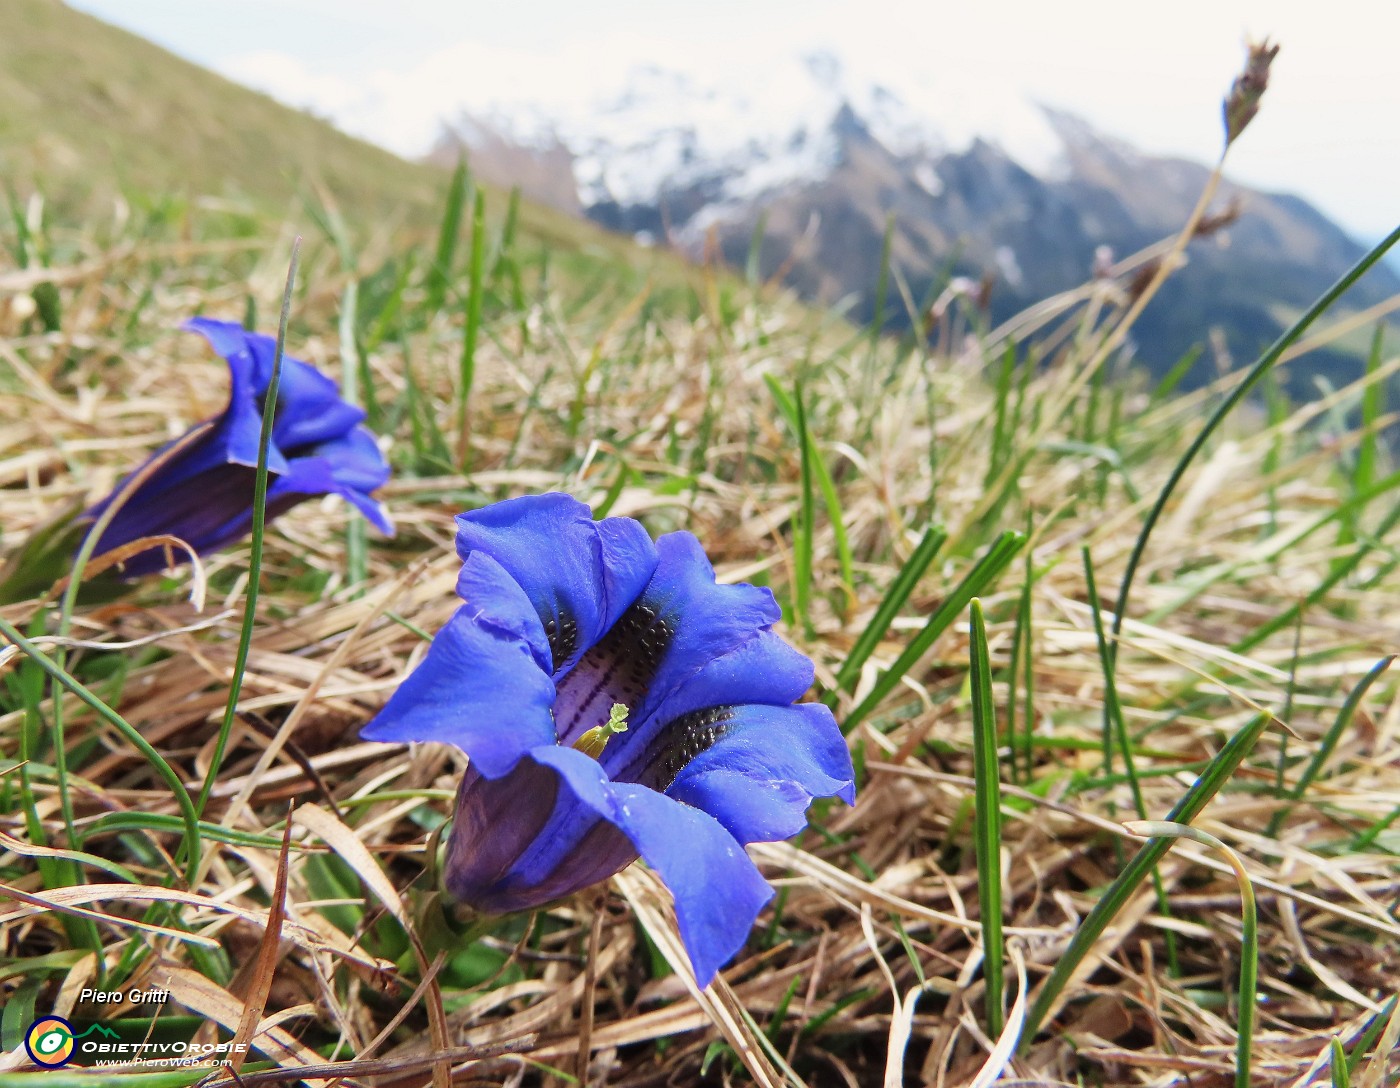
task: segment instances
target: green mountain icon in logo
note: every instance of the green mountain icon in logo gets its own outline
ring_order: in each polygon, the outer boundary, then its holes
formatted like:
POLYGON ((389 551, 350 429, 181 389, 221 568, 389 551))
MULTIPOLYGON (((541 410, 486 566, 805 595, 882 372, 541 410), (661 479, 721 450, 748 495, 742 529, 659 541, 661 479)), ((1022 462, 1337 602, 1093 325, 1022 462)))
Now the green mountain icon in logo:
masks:
POLYGON ((101 1034, 110 1039, 120 1039, 119 1033, 100 1024, 95 1023, 84 1032, 78 1035, 74 1036, 75 1040, 80 1040, 96 1032, 101 1034))

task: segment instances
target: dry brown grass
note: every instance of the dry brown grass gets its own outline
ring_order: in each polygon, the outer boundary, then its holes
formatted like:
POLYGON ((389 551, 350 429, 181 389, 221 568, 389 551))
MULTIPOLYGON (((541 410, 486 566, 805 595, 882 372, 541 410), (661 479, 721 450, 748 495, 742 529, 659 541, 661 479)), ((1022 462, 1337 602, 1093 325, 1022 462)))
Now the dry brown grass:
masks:
MULTIPOLYGON (((198 881, 184 887, 171 864, 180 836, 167 828, 110 830, 112 813, 176 814, 172 797, 126 740, 74 702, 67 713, 71 795, 85 852, 130 868, 136 886, 80 860, 86 886, 52 886, 20 809, 15 762, 25 718, 18 660, 6 661, 8 713, 1 717, 0 949, 43 1008, 74 1014, 97 961, 73 936, 72 919, 92 919, 109 969, 136 943, 147 950, 127 985, 168 987, 175 1003, 252 1041, 281 1071, 242 1070, 242 1083, 549 1084, 898 1084, 1024 1084, 1223 1084, 1233 1081, 1240 901, 1230 868, 1203 848, 1180 844, 1159 869, 1172 913, 1161 914, 1151 885, 1140 887, 1065 993, 1057 1016, 1015 1059, 995 1058, 983 1022, 965 621, 957 624, 850 738, 864 771, 857 807, 821 806, 811 833, 752 851, 782 893, 743 952, 706 993, 695 990, 660 884, 642 867, 483 941, 495 961, 472 982, 450 942, 441 958, 420 887, 429 822, 447 813, 463 757, 442 747, 406 750, 358 742, 356 732, 416 661, 453 606, 452 514, 495 497, 560 488, 599 504, 625 464, 629 475, 610 512, 696 532, 726 578, 764 581, 790 601, 801 488, 798 451, 763 380, 803 381, 809 421, 835 478, 855 564, 854 585, 844 586, 829 517, 817 518, 810 634, 794 623, 785 634, 815 657, 824 689, 929 520, 947 525, 952 539, 868 664, 850 709, 998 529, 1030 526, 1031 696, 1016 673, 1015 743, 1004 749, 1004 872, 1011 997, 1039 982, 1134 845, 1121 827, 1137 810, 1120 761, 1103 777, 1103 678, 1079 548, 1090 548, 1101 594, 1115 589, 1144 513, 1220 389, 1153 403, 1124 376, 1100 387, 1089 368, 1095 334, 1071 324, 1055 357, 998 395, 1001 348, 967 322, 941 355, 870 343, 775 300, 704 281, 696 320, 645 313, 614 297, 577 305, 552 292, 488 315, 473 399, 471 471, 446 472, 394 425, 395 478, 383 494, 401 530, 393 543, 370 542, 366 583, 348 585, 345 508, 307 503, 272 528, 241 711, 266 723, 239 722, 205 819, 264 839, 207 840, 198 881), (199 947, 223 950, 226 977, 200 970, 199 947), (994 419, 1018 398, 1020 421, 993 441, 994 419), (344 897, 326 892, 328 857, 351 885, 344 897), (36 967, 34 957, 67 953, 60 971, 36 967)), ((1148 815, 1161 817, 1225 740, 1261 708, 1279 720, 1198 824, 1243 854, 1261 903, 1261 964, 1255 1083, 1299 1085, 1325 1078, 1331 1038, 1349 1047, 1399 985, 1396 832, 1355 840, 1400 806, 1400 702, 1385 678, 1370 694, 1301 803, 1281 799, 1274 775, 1285 742, 1284 787, 1294 782, 1360 677, 1395 646, 1400 587, 1392 544, 1370 538, 1395 492, 1304 534, 1356 493, 1359 434, 1303 427, 1312 409, 1270 423, 1255 409, 1194 466, 1154 537, 1131 606, 1116 674, 1148 815), (1231 650, 1369 544, 1352 574, 1257 647, 1231 650)), ((62 329, 38 332, 20 287, 0 290, 0 517, 7 549, 66 504, 101 495, 149 447, 222 405, 222 371, 196 338, 168 332, 194 309, 241 317, 245 293, 274 313, 282 273, 276 248, 220 283, 221 252, 189 247, 79 254, 62 275, 62 329), (130 330, 134 282, 154 292, 130 330)), ((148 580, 121 602, 81 606, 68 661, 196 788, 207 772, 233 666, 247 559, 245 547, 211 559, 203 611, 187 601, 188 578, 148 580)), ((394 417, 414 370, 425 402, 450 434, 460 324, 437 314, 378 345, 369 359, 378 401, 394 417)), ((289 343, 333 371, 342 277, 329 254, 312 248, 289 343)), ((1023 573, 1019 562, 984 599, 1004 721, 1023 573)), ((58 787, 47 754, 30 768, 36 815, 50 850, 66 851, 58 787)), ((1360 1062, 1357 1083, 1397 1083, 1383 1054, 1360 1062)), ((1104 283, 1094 313, 1118 315, 1104 283)), ((23 625, 33 604, 3 610, 23 625)))

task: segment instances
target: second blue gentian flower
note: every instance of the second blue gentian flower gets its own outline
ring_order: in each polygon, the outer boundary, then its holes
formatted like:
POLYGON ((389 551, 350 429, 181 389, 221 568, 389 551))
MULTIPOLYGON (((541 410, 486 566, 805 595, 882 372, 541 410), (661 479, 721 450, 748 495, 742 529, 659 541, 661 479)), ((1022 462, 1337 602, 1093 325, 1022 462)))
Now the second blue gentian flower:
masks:
POLYGON ((673 892, 682 937, 702 987, 741 948, 761 908, 774 894, 742 846, 791 837, 805 826, 807 807, 816 796, 855 800, 850 752, 827 707, 797 702, 813 681, 813 664, 770 630, 780 614, 770 590, 749 585, 720 585, 696 537, 682 531, 651 540, 639 522, 621 517, 594 521, 587 506, 561 493, 504 501, 458 517, 459 593, 465 603, 435 638, 426 656, 361 735, 385 742, 434 741, 455 744, 471 758, 459 791, 444 867, 445 885, 456 898, 485 913, 501 913, 538 907, 606 879, 641 856, 673 892))
MULTIPOLYGON (((165 534, 183 539, 197 554, 209 554, 239 540, 250 531, 253 518, 253 494, 265 399, 274 366, 275 340, 231 322, 195 317, 181 327, 203 335, 230 367, 230 402, 221 415, 200 426, 205 432, 165 459, 123 504, 95 546, 97 555, 144 537, 165 534)), ((308 498, 335 493, 345 498, 383 533, 393 535, 393 525, 371 493, 388 480, 389 468, 372 433, 363 426, 365 412, 341 399, 337 384, 309 364, 284 353, 268 459, 269 483, 265 507, 268 522, 308 498)), ((166 564, 161 549, 151 549, 126 560, 122 571, 129 576, 153 572, 166 564)), ((94 520, 111 503, 111 495, 83 515, 94 520)), ((169 444, 151 458, 165 456, 169 444)))

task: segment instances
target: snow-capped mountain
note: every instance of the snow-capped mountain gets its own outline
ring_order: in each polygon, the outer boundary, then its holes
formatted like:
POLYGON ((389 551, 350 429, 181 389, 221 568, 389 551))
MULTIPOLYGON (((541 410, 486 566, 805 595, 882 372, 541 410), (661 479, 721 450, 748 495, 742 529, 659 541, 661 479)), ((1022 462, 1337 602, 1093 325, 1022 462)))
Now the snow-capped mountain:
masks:
MULTIPOLYGON (((935 106, 957 89, 930 78, 896 88, 868 73, 859 74, 830 51, 820 50, 769 59, 762 67, 719 73, 646 65, 632 68, 612 82, 600 81, 592 94, 550 102, 497 97, 469 109, 446 131, 438 153, 449 153, 462 144, 477 155, 479 170, 492 171, 495 150, 507 147, 547 154, 563 149, 569 153, 579 206, 645 207, 661 194, 706 189, 709 203, 738 208, 795 184, 811 183, 838 168, 843 152, 843 124, 855 117, 871 137, 912 171, 916 181, 937 194, 936 163, 983 140, 990 140, 1022 167, 1041 176, 1054 176, 1064 159, 1061 137, 1043 110, 1013 93, 979 91, 971 110, 966 103, 940 117, 935 106)), ((722 216, 712 211, 701 225, 672 221, 671 228, 682 237, 722 216)))
MULTIPOLYGON (((742 265, 761 226, 760 263, 764 275, 782 270, 796 290, 820 301, 856 298, 856 317, 869 317, 887 223, 893 220, 892 258, 919 300, 953 273, 995 277, 993 316, 999 318, 1086 279, 1104 247, 1123 257, 1175 231, 1186 218, 1208 176, 1204 166, 1142 154, 1069 115, 1037 104, 993 83, 967 88, 931 77, 895 83, 878 72, 856 70, 827 50, 768 60, 729 77, 656 64, 626 71, 607 91, 546 103, 495 99, 463 113, 441 138, 434 155, 450 160, 464 151, 477 174, 616 229, 697 252, 712 237, 725 258, 742 265)), ((1303 200, 1225 186, 1220 203, 1238 202, 1240 217, 1230 227, 1192 246, 1191 265, 1173 279, 1136 328, 1140 357, 1158 367, 1169 365, 1219 325, 1237 354, 1249 355, 1279 331, 1281 314, 1308 304, 1361 254, 1361 248, 1303 200)), ((1400 279, 1379 269, 1356 300, 1369 301, 1400 289, 1400 279)), ((1300 377, 1297 392, 1312 392, 1300 377)))

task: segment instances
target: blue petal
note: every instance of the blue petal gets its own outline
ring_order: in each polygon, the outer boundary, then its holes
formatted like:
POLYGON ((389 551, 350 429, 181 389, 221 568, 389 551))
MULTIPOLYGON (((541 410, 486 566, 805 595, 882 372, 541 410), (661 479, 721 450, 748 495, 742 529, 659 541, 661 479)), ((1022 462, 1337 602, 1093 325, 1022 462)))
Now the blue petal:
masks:
POLYGON ((595 523, 587 505, 565 494, 553 493, 507 500, 458 516, 457 550, 464 559, 477 551, 491 556, 507 570, 533 604, 550 639, 555 675, 563 673, 618 620, 645 586, 656 566, 656 552, 642 525, 628 518, 611 518, 595 523))
MULTIPOLYGON (((129 497, 98 540, 94 554, 98 555, 146 536, 169 535, 180 538, 200 555, 215 551, 240 538, 248 529, 254 472, 245 466, 219 463, 195 476, 170 482, 158 473, 129 497)), ((136 576, 165 568, 165 550, 157 548, 132 557, 123 564, 123 575, 136 576)), ((95 519, 109 503, 110 497, 88 512, 95 519)), ((185 553, 175 552, 177 562, 185 553)))
POLYGON ((336 482, 341 488, 369 493, 383 485, 389 478, 390 470, 373 434, 366 428, 357 426, 343 435, 311 447, 302 455, 321 457, 331 462, 336 482))
POLYGON ((388 479, 389 471, 371 433, 363 428, 358 428, 342 438, 315 446, 313 455, 292 457, 288 462, 286 472, 269 487, 269 495, 296 494, 303 496, 338 494, 355 506, 374 526, 386 535, 393 536, 394 528, 383 508, 367 494, 388 479))
POLYGON ((775 841, 791 837, 807 825, 806 812, 813 798, 835 796, 854 804, 854 775, 848 748, 828 707, 810 703, 787 707, 747 705, 727 708, 716 741, 686 764, 665 791, 668 796, 713 815, 737 840, 744 843, 775 841))
POLYGON ((598 763, 575 749, 556 747, 530 753, 536 761, 555 768, 579 804, 622 831, 672 892, 681 934, 700 986, 708 985, 717 970, 742 948, 758 914, 774 893, 743 849, 712 816, 642 786, 610 782, 598 763))
MULTIPOLYGON (((364 411, 342 401, 337 384, 312 366, 284 352, 273 438, 273 442, 285 452, 341 436, 364 420, 364 411)), ((192 318, 181 327, 204 335, 215 351, 227 360, 235 376, 235 395, 243 383, 251 396, 260 431, 260 399, 270 383, 276 345, 275 338, 245 330, 240 324, 204 318, 192 318)), ((256 430, 251 453, 241 445, 237 452, 244 463, 256 463, 256 430)))
MULTIPOLYGON (((180 437, 164 444, 144 460, 137 468, 123 476, 111 494, 89 509, 84 516, 91 518, 97 517, 132 477, 140 473, 155 460, 164 458, 171 447, 188 440, 192 441, 183 450, 169 457, 138 489, 132 497, 150 496, 211 471, 217 470, 228 463, 226 444, 218 421, 210 421, 193 428, 180 437), (191 435, 200 427, 208 427, 202 437, 191 440, 191 435)), ((133 516, 135 505, 129 500, 117 516, 117 520, 133 516)), ((148 511, 146 516, 153 516, 159 511, 148 511)))
POLYGON ((238 323, 203 317, 196 317, 185 320, 180 327, 185 330, 195 332, 204 336, 216 353, 227 360, 240 355, 248 355, 250 377, 254 371, 247 341, 247 331, 238 323))
MULTIPOLYGON (((284 355, 282 371, 279 382, 278 405, 273 436, 278 446, 289 453, 342 436, 363 422, 367 415, 363 410, 342 400, 336 383, 312 366, 298 359, 284 355)), ((259 337, 268 343, 270 351, 275 350, 275 342, 267 337, 259 337)), ((269 381, 272 357, 269 352, 268 361, 269 381)))
POLYGON ((506 776, 490 781, 469 769, 459 792, 444 868, 445 885, 455 898, 485 913, 503 913, 537 908, 603 881, 638 858, 636 849, 623 833, 581 803, 555 769, 526 754, 506 776))
MULTIPOLYGON (((258 462, 262 423, 261 393, 266 388, 267 378, 259 375, 259 367, 248 342, 248 334, 239 324, 193 317, 182 324, 183 329, 200 333, 226 361, 230 370, 230 395, 228 404, 219 420, 220 441, 223 447, 223 460, 255 468, 258 462)), ((278 448, 275 432, 268 453, 269 472, 286 472, 286 460, 278 448)))
POLYGON ((353 505, 383 534, 393 537, 395 529, 383 507, 369 495, 389 479, 390 469, 373 434, 366 428, 358 426, 342 437, 313 447, 314 454, 330 460, 336 486, 334 490, 353 505))
MULTIPOLYGON (((628 732, 614 738, 603 753, 602 764, 615 781, 635 781, 655 745, 665 745, 664 728, 675 718, 710 707, 746 704, 790 705, 812 685, 813 664, 769 629, 781 614, 769 589, 745 585, 717 585, 711 566, 696 538, 685 532, 664 535, 655 543, 660 563, 638 602, 638 611, 652 618, 633 644, 601 647, 620 657, 624 667, 585 659, 580 669, 618 675, 647 666, 650 676, 634 678, 640 697, 622 698, 606 684, 577 712, 581 723, 607 717, 609 700, 624 702, 631 712, 628 732)), ((564 733, 566 704, 570 710, 583 702, 572 693, 578 681, 571 676, 562 681, 559 714, 564 733)), ((630 614, 618 630, 632 621, 630 614)))
POLYGON ((360 733, 365 740, 392 742, 446 742, 465 750, 480 773, 492 779, 506 774, 530 749, 554 743, 555 733, 551 709, 555 691, 546 667, 549 659, 544 633, 534 610, 507 572, 487 555, 474 555, 465 563, 462 577, 468 601, 437 634, 423 661, 399 687, 381 711, 360 733))

